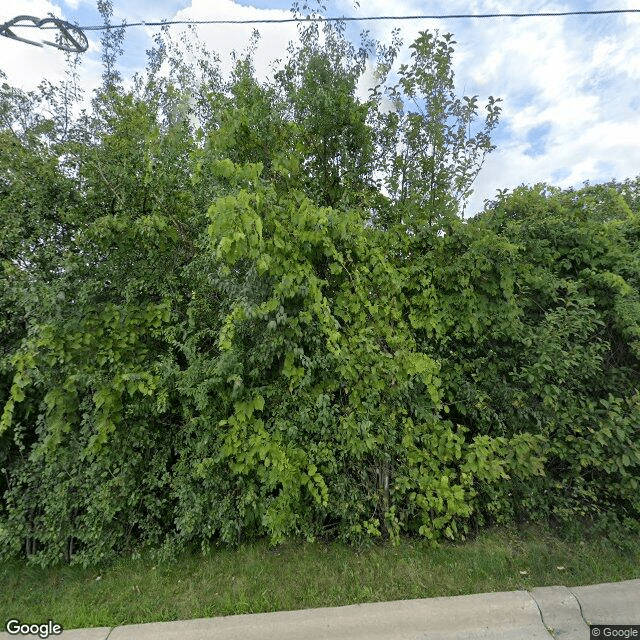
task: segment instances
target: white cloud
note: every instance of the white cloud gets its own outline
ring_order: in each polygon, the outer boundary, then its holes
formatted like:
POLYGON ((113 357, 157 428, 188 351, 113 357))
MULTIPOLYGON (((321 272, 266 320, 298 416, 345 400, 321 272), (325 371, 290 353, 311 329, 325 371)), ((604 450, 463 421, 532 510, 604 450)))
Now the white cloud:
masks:
MULTIPOLYGON (((4 37, 0 37, 0 67, 7 75, 8 82, 14 86, 26 91, 35 89, 44 78, 55 84, 64 77, 67 66, 64 52, 47 45, 40 47, 4 37)), ((40 19, 46 18, 49 13, 64 20, 72 20, 58 2, 47 0, 3 0, 1 20, 8 20, 20 15, 29 15, 40 19)), ((93 88, 100 73, 94 57, 99 49, 99 45, 96 40, 96 32, 87 32, 89 51, 83 55, 83 65, 80 71, 82 87, 93 88)), ((13 28, 13 32, 20 37, 39 42, 43 40, 52 40, 52 31, 43 31, 31 28, 13 28)))
MULTIPOLYGON (((294 23, 248 25, 244 24, 198 25, 197 32, 200 38, 211 50, 219 55, 222 63, 223 71, 231 68, 230 55, 233 50, 241 54, 249 44, 254 29, 258 28, 261 35, 254 61, 257 75, 263 79, 269 76, 272 63, 277 59, 285 58, 287 46, 291 40, 297 39, 297 30, 294 23)), ((178 12, 173 19, 180 20, 241 20, 284 19, 292 17, 288 10, 274 9, 261 9, 237 4, 231 0, 217 0, 214 4, 208 0, 192 0, 191 4, 178 12)))
MULTIPOLYGON (((24 89, 33 89, 43 77, 54 77, 64 74, 65 62, 63 53, 47 46, 39 47, 3 37, 0 40, 0 67, 7 75, 10 83, 24 89)), ((45 18, 49 12, 59 17, 65 18, 58 5, 46 0, 4 0, 2 6, 2 13, 0 17, 3 21, 12 19, 20 15, 28 15, 40 18, 45 18)), ((35 41, 49 38, 39 30, 30 28, 15 28, 11 30, 17 35, 35 41)))
POLYGON ((53 11, 55 7, 47 0, 4 0, 2 4, 2 10, 0 17, 1 21, 9 20, 19 15, 30 15, 38 17, 45 17, 48 11, 53 11))

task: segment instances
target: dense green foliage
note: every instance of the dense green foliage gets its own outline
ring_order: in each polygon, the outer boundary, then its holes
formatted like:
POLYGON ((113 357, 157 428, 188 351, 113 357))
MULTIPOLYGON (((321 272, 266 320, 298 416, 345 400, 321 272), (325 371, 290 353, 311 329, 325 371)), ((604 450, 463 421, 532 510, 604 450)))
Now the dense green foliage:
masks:
POLYGON ((640 229, 637 181, 565 192, 537 185, 502 196, 466 224, 458 218, 490 143, 501 110, 491 97, 479 122, 477 99, 454 94, 451 37, 424 33, 412 46, 411 63, 394 68, 401 43, 376 48, 366 37, 359 51, 347 41, 341 25, 310 25, 270 83, 255 80, 249 55, 238 57, 227 81, 204 51, 197 67, 186 65, 165 30, 151 50, 147 74, 126 91, 114 67, 119 41, 106 41, 104 85, 93 99, 91 113, 74 114, 74 65, 66 82, 26 95, 3 83, 0 99, 0 468, 0 547, 5 555, 23 554, 44 565, 68 559, 89 564, 145 544, 172 555, 180 546, 267 536, 274 544, 290 536, 330 536, 357 543, 414 532, 430 540, 462 538, 474 524, 544 519, 634 526, 639 520, 640 229), (356 97, 371 54, 377 53, 376 83, 365 101, 356 97))

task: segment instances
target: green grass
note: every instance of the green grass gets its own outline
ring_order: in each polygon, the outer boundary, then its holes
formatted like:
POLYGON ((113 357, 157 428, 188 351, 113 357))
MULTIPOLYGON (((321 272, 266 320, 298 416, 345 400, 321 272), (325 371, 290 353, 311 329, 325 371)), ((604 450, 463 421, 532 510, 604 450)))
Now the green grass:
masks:
POLYGON ((42 621, 52 618, 66 629, 198 618, 224 615, 345 605, 358 603, 514 590, 561 584, 571 586, 640 578, 640 535, 625 539, 622 546, 601 539, 570 542, 558 538, 545 528, 530 526, 523 528, 493 528, 466 543, 432 548, 418 540, 403 540, 399 547, 377 546, 360 552, 339 544, 290 542, 274 550, 265 543, 248 544, 237 549, 213 549, 208 555, 186 554, 173 563, 160 565, 148 558, 122 560, 98 570, 71 566, 42 569, 13 562, 0 566, 0 621, 15 617, 28 621, 42 621))

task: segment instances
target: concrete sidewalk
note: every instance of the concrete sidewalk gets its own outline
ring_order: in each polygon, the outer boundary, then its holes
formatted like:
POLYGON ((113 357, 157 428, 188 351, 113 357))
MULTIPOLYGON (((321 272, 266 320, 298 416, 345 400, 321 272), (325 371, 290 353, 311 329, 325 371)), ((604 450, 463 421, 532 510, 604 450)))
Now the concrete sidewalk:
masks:
MULTIPOLYGON (((530 592, 522 591, 365 604, 331 608, 232 616, 184 621, 153 623, 108 628, 71 630, 50 637, 65 640, 471 640, 479 639, 496 640, 589 640, 589 624, 640 624, 640 579, 625 582, 568 588, 563 586, 536 588, 530 592)), ((0 640, 38 638, 37 635, 12 635, 0 632, 0 640)))

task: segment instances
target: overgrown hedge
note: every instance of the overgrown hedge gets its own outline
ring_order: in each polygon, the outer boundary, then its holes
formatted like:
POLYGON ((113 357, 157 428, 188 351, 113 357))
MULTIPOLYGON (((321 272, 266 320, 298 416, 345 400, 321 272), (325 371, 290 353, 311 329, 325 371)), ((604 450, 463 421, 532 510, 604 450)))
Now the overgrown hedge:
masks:
MULTIPOLYGON (((61 108, 52 119, 38 115, 38 104, 62 99, 64 86, 28 96, 3 84, 0 141, 0 251, 3 273, 0 283, 0 550, 44 564, 68 560, 91 564, 147 544, 169 557, 186 545, 237 542, 266 535, 274 544, 290 536, 337 537, 354 543, 415 533, 433 541, 462 538, 473 528, 495 522, 553 519, 576 526, 591 520, 612 528, 639 524, 638 472, 640 468, 640 255, 639 180, 562 192, 542 185, 506 193, 465 224, 457 214, 484 157, 499 110, 491 98, 483 127, 472 137, 468 131, 477 118, 477 99, 459 100, 453 92, 452 39, 425 34, 413 45, 413 65, 399 69, 399 84, 375 87, 366 103, 354 97, 368 51, 351 48, 339 26, 327 25, 322 48, 314 25, 301 32, 301 45, 270 84, 257 83, 248 58, 239 60, 228 83, 204 64, 201 80, 160 46, 152 52, 148 77, 129 93, 108 75, 90 113, 69 123, 61 108), (167 60, 173 64, 172 85, 158 71, 167 60), (407 106, 414 97, 430 109, 412 112, 407 106), (30 119, 19 121, 25 102, 32 107, 30 119)), ((378 50, 380 78, 391 71, 399 45, 378 50)))

